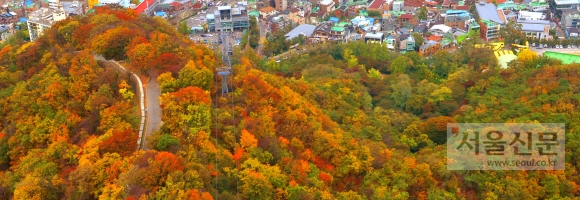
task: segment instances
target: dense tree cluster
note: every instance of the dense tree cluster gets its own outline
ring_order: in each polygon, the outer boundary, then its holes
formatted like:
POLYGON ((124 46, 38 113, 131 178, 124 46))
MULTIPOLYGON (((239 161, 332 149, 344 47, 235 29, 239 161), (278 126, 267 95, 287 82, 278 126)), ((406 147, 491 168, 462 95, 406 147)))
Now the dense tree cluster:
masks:
POLYGON ((213 73, 221 64, 211 50, 191 42, 160 18, 137 17, 131 10, 109 9, 105 7, 86 17, 69 19, 58 23, 35 43, 25 43, 18 38, 0 47, 0 196, 17 199, 265 199, 495 199, 541 199, 574 197, 580 195, 577 171, 580 143, 578 136, 580 75, 577 65, 567 65, 524 51, 504 70, 498 68, 491 50, 465 47, 453 52, 439 51, 427 59, 414 52, 396 54, 379 45, 358 43, 305 46, 308 53, 291 56, 280 63, 259 58, 248 45, 241 51, 234 51, 234 77, 227 77, 231 93, 221 97, 221 78, 213 73), (446 124, 456 122, 565 122, 567 129, 566 171, 447 171, 446 166, 446 124), (134 85, 110 63, 95 61, 94 54, 123 61, 124 65, 141 73, 159 73, 163 126, 147 138, 147 151, 137 151, 138 111, 134 85))

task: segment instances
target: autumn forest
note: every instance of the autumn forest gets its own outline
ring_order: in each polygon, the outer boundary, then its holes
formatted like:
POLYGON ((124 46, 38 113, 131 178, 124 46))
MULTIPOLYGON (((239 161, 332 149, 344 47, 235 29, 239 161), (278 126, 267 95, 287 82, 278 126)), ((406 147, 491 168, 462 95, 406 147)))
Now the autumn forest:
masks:
POLYGON ((413 52, 399 54, 377 44, 352 43, 305 45, 306 52, 278 62, 258 56, 249 45, 237 47, 231 57, 234 75, 227 78, 231 93, 221 96, 222 78, 216 75, 216 68, 223 65, 220 52, 192 42, 164 19, 137 16, 134 11, 100 7, 95 13, 58 22, 35 42, 25 42, 25 34, 18 34, 0 47, 0 199, 340 199, 570 199, 580 196, 580 79, 580 65, 568 65, 524 51, 505 69, 500 69, 491 50, 465 47, 453 52, 440 51, 427 58, 413 52), (566 123, 566 170, 542 171, 449 171, 446 167, 446 124, 456 122, 522 122, 566 123), (163 125, 144 139, 144 150, 138 150, 140 115, 136 83, 111 62, 95 59, 96 54, 119 62, 144 77, 156 75, 161 90, 160 101, 163 125))

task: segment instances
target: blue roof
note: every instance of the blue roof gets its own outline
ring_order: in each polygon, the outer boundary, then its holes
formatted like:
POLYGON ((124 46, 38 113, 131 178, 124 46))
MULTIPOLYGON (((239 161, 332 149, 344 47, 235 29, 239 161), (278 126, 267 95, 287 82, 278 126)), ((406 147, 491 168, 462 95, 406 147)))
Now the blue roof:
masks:
POLYGON ((166 12, 158 11, 160 12, 156 12, 156 16, 166 16, 166 12))
POLYGON ((7 18, 8 17, 10 17, 13 16, 8 13, 6 13, 7 18))
POLYGON ((460 14, 467 13, 467 11, 463 10, 448 10, 447 9, 446 14, 450 15, 448 14, 460 14))
POLYGON ((215 15, 213 14, 207 14, 206 17, 208 20, 211 19, 215 19, 215 15))
POLYGON ((335 17, 330 17, 329 21, 332 21, 336 23, 341 19, 335 17))
POLYGON ((487 3, 482 5, 478 3, 474 5, 476 5, 476 9, 478 13, 478 14, 482 20, 489 20, 500 24, 504 24, 504 23, 500 18, 497 12, 497 7, 493 4, 487 3))
POLYGON ((20 18, 19 21, 22 22, 27 22, 27 18, 20 18))

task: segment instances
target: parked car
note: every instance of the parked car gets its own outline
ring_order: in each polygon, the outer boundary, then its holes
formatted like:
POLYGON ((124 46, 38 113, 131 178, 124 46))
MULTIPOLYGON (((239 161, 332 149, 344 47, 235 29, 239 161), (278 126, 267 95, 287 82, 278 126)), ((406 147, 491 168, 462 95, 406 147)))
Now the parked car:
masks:
POLYGON ((540 46, 536 47, 536 49, 543 49, 543 45, 538 45, 540 46))

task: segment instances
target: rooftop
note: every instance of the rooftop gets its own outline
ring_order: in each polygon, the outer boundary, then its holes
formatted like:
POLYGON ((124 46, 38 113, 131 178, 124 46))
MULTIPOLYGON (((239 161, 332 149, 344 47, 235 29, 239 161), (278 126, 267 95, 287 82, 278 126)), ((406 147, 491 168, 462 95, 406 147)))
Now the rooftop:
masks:
POLYGON ((139 15, 145 11, 149 6, 154 4, 155 0, 143 0, 142 2, 138 4, 138 5, 134 10, 136 11, 137 15, 139 15))
POLYGON ((339 32, 343 32, 345 28, 343 27, 333 26, 335 27, 333 27, 329 30, 339 32))
POLYGON ((478 13, 478 14, 482 20, 489 20, 500 24, 504 24, 504 20, 503 22, 498 14, 496 6, 493 4, 491 4, 487 3, 483 4, 478 3, 474 5, 476 5, 476 9, 478 13))
POLYGON ((521 23, 536 24, 542 24, 549 25, 550 23, 550 21, 546 20, 533 20, 521 19, 521 18, 517 20, 517 23, 521 23))
POLYGON ((216 10, 230 10, 231 8, 231 6, 218 6, 218 9, 216 10))
POLYGON ((554 3, 557 5, 575 5, 580 4, 580 0, 554 0, 554 3))
POLYGON ((335 2, 332 0, 323 0, 319 3, 322 5, 330 5, 335 2))
POLYGON ((547 25, 537 24, 532 24, 522 23, 522 31, 527 31, 540 32, 544 32, 545 26, 547 25))
POLYGON ((451 27, 445 25, 439 24, 437 25, 435 25, 430 28, 430 30, 439 30, 446 33, 450 31, 451 29, 451 27))
POLYGON ((60 14, 65 15, 64 11, 55 9, 47 8, 43 7, 29 14, 29 20, 27 21, 31 22, 50 26, 51 25, 56 22, 53 19, 53 14, 62 15, 60 14))
POLYGON ((373 0, 371 4, 367 7, 370 9, 379 9, 381 5, 385 3, 385 1, 383 0, 373 0))
POLYGON ((267 7, 263 7, 265 8, 260 9, 260 12, 265 12, 266 13, 271 12, 275 10, 273 7, 269 6, 267 7))
POLYGON ((382 39, 384 34, 384 33, 379 32, 377 33, 366 33, 364 37, 366 38, 375 39, 382 39))
POLYGON ((307 24, 301 24, 285 35, 287 39, 288 40, 289 40, 300 35, 304 35, 308 37, 309 37, 312 35, 316 28, 316 26, 307 24))

